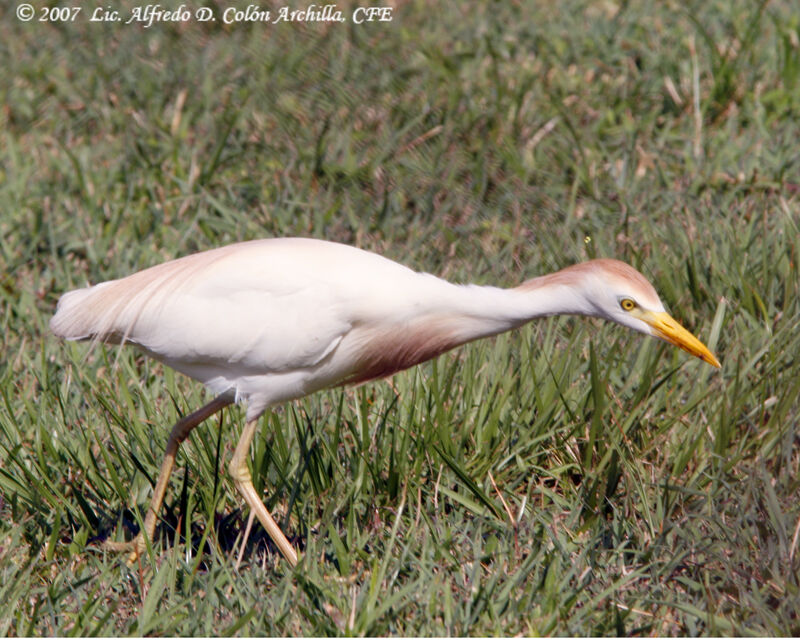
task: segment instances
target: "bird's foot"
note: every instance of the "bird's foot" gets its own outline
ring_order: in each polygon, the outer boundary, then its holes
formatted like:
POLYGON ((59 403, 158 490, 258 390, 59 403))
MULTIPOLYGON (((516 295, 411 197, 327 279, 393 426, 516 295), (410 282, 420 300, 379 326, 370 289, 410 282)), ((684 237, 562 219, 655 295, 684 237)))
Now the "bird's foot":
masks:
POLYGON ((103 547, 108 550, 119 553, 129 553, 126 561, 129 566, 133 566, 144 553, 146 548, 146 544, 144 538, 140 532, 133 540, 121 542, 115 541, 105 541, 103 547))

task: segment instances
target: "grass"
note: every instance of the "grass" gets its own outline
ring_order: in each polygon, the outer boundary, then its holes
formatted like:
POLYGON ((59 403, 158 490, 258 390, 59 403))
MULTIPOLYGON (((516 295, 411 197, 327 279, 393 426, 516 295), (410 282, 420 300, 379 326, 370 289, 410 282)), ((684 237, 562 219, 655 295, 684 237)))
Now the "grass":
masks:
POLYGON ((398 3, 391 24, 155 25, 20 22, 8 12, 0 22, 3 103, 0 139, 0 342, 0 635, 517 635, 800 635, 800 385, 799 226, 800 18, 790 1, 741 2, 453 4, 398 3), (663 345, 594 321, 555 318, 459 350, 383 383, 322 393, 264 415, 251 460, 258 491, 304 553, 299 570, 290 571, 258 528, 235 568, 247 515, 224 471, 244 417, 235 407, 199 427, 181 449, 153 548, 131 569, 101 543, 131 535, 141 523, 171 424, 208 397, 198 385, 129 350, 58 343, 46 326, 60 293, 198 250, 245 239, 288 234, 350 242, 453 280, 507 285, 593 256, 615 256, 643 269, 676 316, 708 343, 724 363, 721 372, 663 345))

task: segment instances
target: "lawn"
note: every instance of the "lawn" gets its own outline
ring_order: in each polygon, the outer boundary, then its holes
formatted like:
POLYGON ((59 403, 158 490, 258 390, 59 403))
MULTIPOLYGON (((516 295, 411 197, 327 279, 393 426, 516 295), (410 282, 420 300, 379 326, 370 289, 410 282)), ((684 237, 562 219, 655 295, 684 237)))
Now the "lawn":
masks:
POLYGON ((223 23, 224 3, 209 2, 219 20, 125 24, 136 3, 122 0, 119 22, 91 22, 89 8, 72 19, 43 22, 42 1, 28 23, 7 7, 0 11, 0 239, 0 635, 800 635, 800 152, 800 14, 793 1, 394 3, 391 22, 353 23, 354 4, 338 4, 345 22, 223 23), (140 527, 172 423, 210 398, 200 385, 127 348, 61 343, 47 325, 62 292, 240 239, 305 235, 353 244, 454 281, 508 286, 593 256, 627 260, 649 277, 674 316, 708 344, 722 362, 721 371, 657 341, 593 320, 555 317, 457 350, 386 381, 324 392, 264 414, 251 457, 256 488, 303 557, 293 572, 258 526, 240 551, 248 514, 225 471, 245 417, 235 406, 199 426, 181 449, 152 546, 133 567, 102 543, 130 538, 140 527))

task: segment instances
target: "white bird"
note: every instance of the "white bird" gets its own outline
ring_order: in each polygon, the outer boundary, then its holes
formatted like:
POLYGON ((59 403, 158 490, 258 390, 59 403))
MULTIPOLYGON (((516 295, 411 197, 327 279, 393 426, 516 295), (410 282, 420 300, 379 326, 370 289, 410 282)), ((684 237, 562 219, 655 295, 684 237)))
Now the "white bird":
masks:
POLYGON ((195 426, 235 400, 247 403, 246 424, 229 466, 236 487, 288 561, 295 566, 298 556, 254 490, 246 461, 259 416, 271 406, 327 388, 385 377, 434 357, 464 343, 510 330, 538 317, 566 314, 600 317, 674 344, 718 368, 720 364, 706 346, 668 315, 653 286, 634 268, 613 259, 591 260, 525 282, 514 288, 454 284, 432 275, 417 272, 381 256, 349 246, 314 239, 284 238, 239 243, 177 259, 121 278, 63 294, 49 325, 55 334, 66 339, 135 344, 148 355, 201 382, 218 395, 213 401, 179 421, 173 428, 143 530, 131 544, 133 560, 145 550, 145 537, 153 539, 157 517, 178 447, 195 426))

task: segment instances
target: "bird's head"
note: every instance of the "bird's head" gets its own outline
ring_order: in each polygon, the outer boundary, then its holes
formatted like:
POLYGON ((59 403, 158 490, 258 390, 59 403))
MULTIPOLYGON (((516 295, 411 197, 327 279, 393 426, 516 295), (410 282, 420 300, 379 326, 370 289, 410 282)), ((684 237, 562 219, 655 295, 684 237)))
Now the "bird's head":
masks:
POLYGON ((716 367, 721 366, 718 360, 702 342, 669 315, 651 283, 638 271, 625 263, 610 259, 597 259, 569 267, 551 275, 554 284, 570 282, 578 291, 585 314, 610 320, 639 332, 659 338, 678 347, 716 367))

